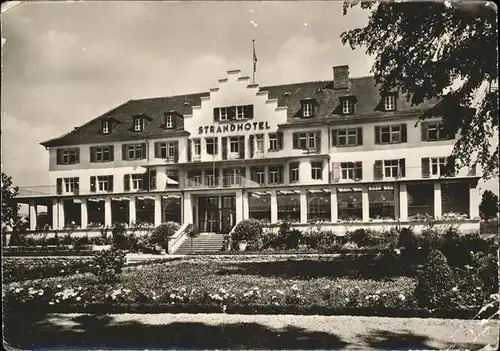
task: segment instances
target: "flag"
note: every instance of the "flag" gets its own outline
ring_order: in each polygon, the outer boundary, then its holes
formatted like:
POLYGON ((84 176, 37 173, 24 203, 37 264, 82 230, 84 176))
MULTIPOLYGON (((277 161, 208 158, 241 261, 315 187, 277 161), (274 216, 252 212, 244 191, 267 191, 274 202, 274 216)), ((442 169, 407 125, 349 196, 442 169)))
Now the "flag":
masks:
POLYGON ((255 50, 255 40, 253 40, 253 71, 255 74, 256 70, 257 58, 255 50))

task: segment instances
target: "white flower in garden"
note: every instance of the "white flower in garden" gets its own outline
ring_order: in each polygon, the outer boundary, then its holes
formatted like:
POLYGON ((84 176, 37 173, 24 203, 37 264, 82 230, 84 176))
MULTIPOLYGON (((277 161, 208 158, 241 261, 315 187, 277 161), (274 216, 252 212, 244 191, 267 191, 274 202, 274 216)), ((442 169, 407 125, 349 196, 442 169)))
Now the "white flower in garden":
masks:
POLYGON ((54 305, 54 302, 52 301, 49 302, 50 305, 54 305))
POLYGON ((322 288, 326 290, 330 288, 330 285, 327 285, 322 288))
POLYGON ((398 249, 396 249, 394 250, 397 255, 400 255, 401 253, 402 252, 398 249))
POLYGON ((223 294, 227 293, 225 292, 227 291, 223 288, 220 288, 219 292, 223 294))
POLYGON ((368 295, 364 298, 367 300, 369 300, 371 297, 371 295, 368 295))
POLYGON ((399 294, 398 296, 400 300, 404 301, 405 300, 405 296, 403 294, 399 294))
POLYGON ((281 295, 285 295, 284 291, 282 290, 278 290, 280 289, 276 290, 277 293, 281 295))
POLYGON ((38 295, 42 296, 44 292, 43 290, 39 290, 38 295))
POLYGON ((56 287, 60 289, 61 287, 62 289, 62 287, 59 283, 56 287))
POLYGON ((381 293, 381 290, 377 290, 375 293, 376 295, 377 293, 377 295, 381 293))
POLYGON ((454 292, 457 292, 458 290, 458 289, 456 286, 452 288, 453 293, 454 292))
POLYGON ((78 296, 77 298, 76 296, 76 301, 80 301, 81 299, 82 298, 78 296))
POLYGON ((176 295, 173 293, 171 293, 169 297, 172 299, 175 299, 176 295))
POLYGON ((81 290, 82 290, 82 287, 80 286, 76 289, 81 290))
POLYGON ((388 295, 384 293, 382 296, 382 297, 386 297, 388 295))
POLYGON ((349 298, 345 298, 345 301, 348 302, 351 300, 349 298))
POLYGON ((481 287, 479 286, 475 288, 477 289, 475 290, 481 290, 481 287))
POLYGON ((227 306, 226 305, 222 305, 222 313, 226 313, 226 310, 227 306))
POLYGON ((291 288, 291 290, 298 291, 299 289, 297 285, 295 283, 291 288))

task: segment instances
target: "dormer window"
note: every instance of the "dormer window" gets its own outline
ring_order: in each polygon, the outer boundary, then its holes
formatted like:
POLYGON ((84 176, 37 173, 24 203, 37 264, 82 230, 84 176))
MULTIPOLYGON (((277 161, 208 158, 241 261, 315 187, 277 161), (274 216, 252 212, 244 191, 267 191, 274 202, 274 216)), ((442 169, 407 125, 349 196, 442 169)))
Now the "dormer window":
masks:
POLYGON ((166 128, 172 128, 174 127, 173 116, 171 115, 166 115, 165 118, 165 124, 166 128))
POLYGON ((102 133, 105 134, 109 134, 110 132, 110 121, 106 120, 105 119, 102 123, 102 133))
POLYGON ((389 95, 384 97, 384 110, 387 111, 392 111, 396 109, 396 100, 394 95, 389 95))
POLYGON ((353 101, 352 101, 348 99, 344 99, 342 102, 342 114, 346 115, 348 114, 352 114, 354 111, 354 106, 353 101))
POLYGON ((308 118, 313 116, 314 115, 315 101, 314 99, 308 99, 304 100, 301 100, 302 108, 302 117, 304 118, 308 118))
POLYGON ((143 131, 144 129, 144 127, 145 121, 143 117, 135 117, 134 120, 134 131, 143 131))

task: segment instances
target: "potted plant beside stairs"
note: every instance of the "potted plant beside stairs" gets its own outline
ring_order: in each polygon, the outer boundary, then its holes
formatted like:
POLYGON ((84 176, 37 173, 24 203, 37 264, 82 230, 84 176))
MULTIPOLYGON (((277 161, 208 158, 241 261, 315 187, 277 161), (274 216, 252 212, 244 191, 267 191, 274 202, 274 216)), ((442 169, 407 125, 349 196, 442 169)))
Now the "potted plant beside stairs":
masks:
POLYGON ((234 229, 232 233, 231 238, 233 241, 238 243, 238 247, 241 252, 247 250, 248 242, 255 242, 262 234, 262 224, 260 221, 253 219, 247 219, 239 222, 234 229))
POLYGON ((191 255, 193 252, 192 253, 193 244, 193 239, 199 236, 200 234, 200 233, 197 227, 193 224, 189 224, 186 228, 186 234, 191 240, 191 255))

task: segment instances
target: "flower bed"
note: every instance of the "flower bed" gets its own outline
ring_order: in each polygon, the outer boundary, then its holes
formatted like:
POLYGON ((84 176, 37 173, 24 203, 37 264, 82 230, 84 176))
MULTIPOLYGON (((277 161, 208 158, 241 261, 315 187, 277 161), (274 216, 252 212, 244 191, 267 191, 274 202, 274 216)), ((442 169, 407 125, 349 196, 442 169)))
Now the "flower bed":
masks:
MULTIPOLYGON (((432 314, 418 307, 413 294, 416 282, 414 278, 400 277, 377 280, 364 278, 354 272, 352 278, 336 270, 337 262, 312 261, 298 262, 222 262, 204 261, 181 261, 128 268, 116 283, 102 283, 90 274, 8 284, 5 293, 7 305, 13 308, 36 308, 40 310, 67 312, 173 312, 280 313, 382 315, 407 316, 450 316, 443 311, 432 314), (314 264, 318 267, 314 272, 310 269, 314 264), (329 263, 331 269, 326 269, 329 263)), ((477 301, 466 308, 453 312, 456 317, 479 310, 482 301, 477 301)))
POLYGON ((94 245, 88 245, 77 247, 70 245, 63 245, 59 246, 55 245, 44 245, 42 246, 15 246, 5 247, 2 252, 4 256, 90 256, 94 254, 92 250, 94 245))
POLYGON ((38 279, 57 276, 63 276, 81 273, 88 271, 93 258, 94 257, 82 257, 74 258, 66 257, 62 258, 48 257, 15 257, 5 257, 2 259, 3 267, 3 279, 4 283, 33 279, 38 279))

